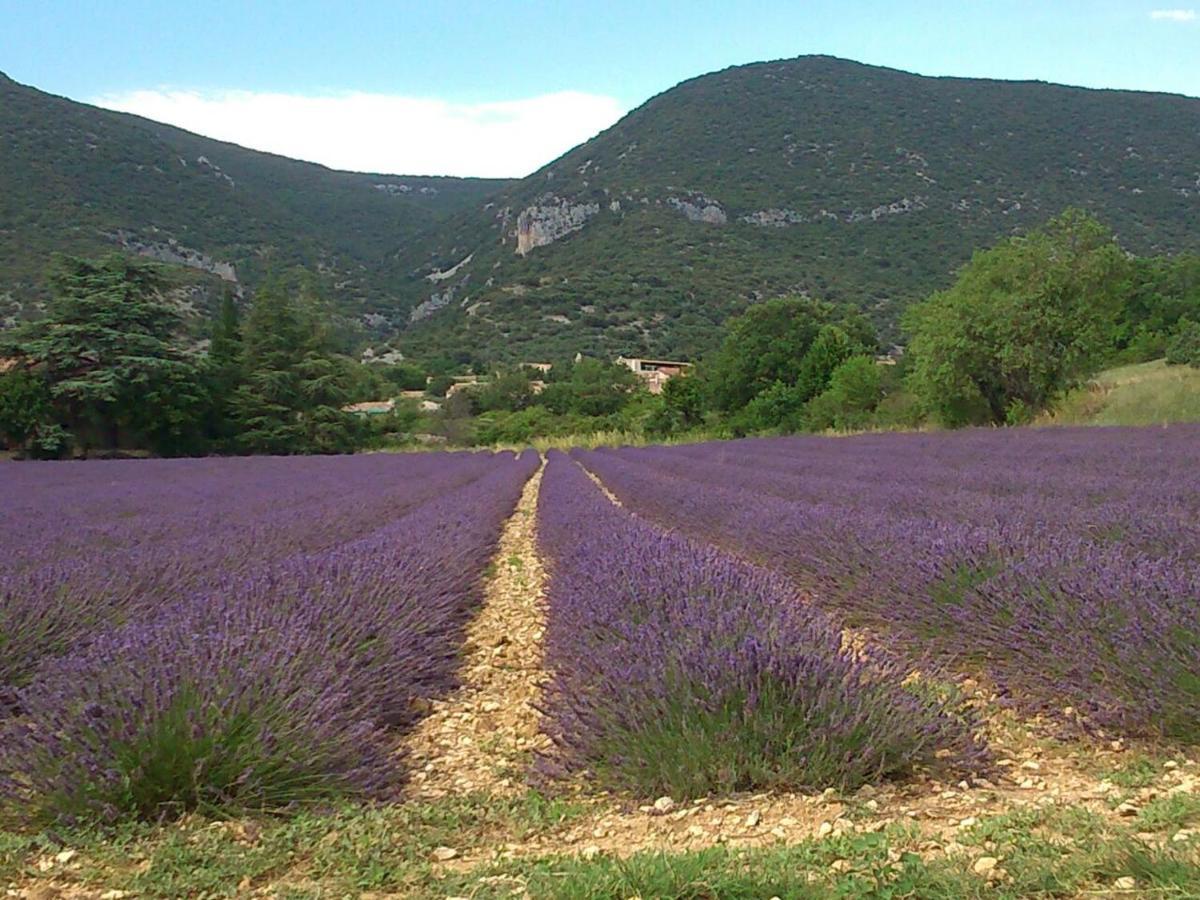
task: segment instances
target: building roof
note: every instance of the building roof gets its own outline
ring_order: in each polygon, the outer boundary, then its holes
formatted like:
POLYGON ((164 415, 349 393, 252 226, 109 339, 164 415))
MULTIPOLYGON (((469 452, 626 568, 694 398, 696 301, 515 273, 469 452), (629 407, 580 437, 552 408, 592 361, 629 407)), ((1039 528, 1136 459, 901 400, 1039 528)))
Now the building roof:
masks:
POLYGON ((646 363, 656 365, 678 367, 691 367, 693 363, 684 361, 634 357, 629 357, 619 356, 617 362, 629 362, 646 363))
POLYGON ((351 404, 342 407, 343 411, 359 414, 368 415, 376 415, 389 413, 393 411, 395 407, 395 403, 391 400, 385 401, 368 401, 351 404))

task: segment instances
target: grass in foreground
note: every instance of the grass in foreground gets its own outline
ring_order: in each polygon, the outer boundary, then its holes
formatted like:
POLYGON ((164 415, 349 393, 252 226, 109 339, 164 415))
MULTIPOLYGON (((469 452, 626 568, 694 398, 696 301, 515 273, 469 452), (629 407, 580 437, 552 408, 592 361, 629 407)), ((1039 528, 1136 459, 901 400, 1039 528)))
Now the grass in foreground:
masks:
POLYGON ((346 897, 377 891, 405 897, 540 898, 761 898, 765 897, 996 898, 1102 896, 1200 897, 1200 837, 1171 841, 1179 823, 1192 820, 1192 797, 1126 825, 1080 808, 1022 808, 959 832, 956 846, 942 842, 940 851, 911 823, 894 825, 875 833, 852 833, 752 851, 720 846, 683 853, 640 852, 623 859, 602 855, 589 859, 567 854, 501 861, 459 871, 433 862, 436 848, 450 846, 462 852, 495 848, 553 834, 555 828, 580 814, 580 807, 531 794, 513 801, 483 796, 378 808, 345 807, 322 816, 305 815, 289 821, 212 822, 194 819, 167 827, 133 826, 109 832, 85 831, 32 837, 0 833, 0 886, 34 887, 41 881, 70 882, 100 891, 120 888, 144 897, 233 896, 254 890, 269 896, 292 898, 346 897), (996 860, 989 872, 981 857, 996 860))

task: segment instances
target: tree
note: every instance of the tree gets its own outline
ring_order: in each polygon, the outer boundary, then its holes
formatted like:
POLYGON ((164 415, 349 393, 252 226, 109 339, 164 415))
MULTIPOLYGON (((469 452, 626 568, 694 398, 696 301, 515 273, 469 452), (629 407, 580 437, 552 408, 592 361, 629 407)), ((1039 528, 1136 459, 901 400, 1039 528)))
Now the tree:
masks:
POLYGON ((1069 210, 1027 236, 1012 238, 989 250, 976 253, 952 287, 911 308, 904 321, 912 337, 907 353, 913 359, 909 385, 927 409, 946 425, 1007 422, 1014 410, 1028 413, 1043 409, 1057 394, 1094 372, 1112 345, 1115 320, 1128 289, 1130 264, 1109 230, 1085 213, 1069 210))
POLYGON ((398 390, 425 390, 427 381, 426 374, 422 369, 414 364, 403 362, 391 365, 385 365, 373 364, 375 369, 391 384, 398 390))
POLYGON ((535 401, 535 397, 529 371, 517 368, 496 373, 491 380, 475 392, 474 402, 477 409, 482 412, 497 411, 517 412, 528 407, 535 401))
POLYGON ((760 392, 730 418, 734 434, 739 436, 754 432, 769 431, 793 432, 802 428, 805 400, 796 385, 790 385, 779 381, 760 392))
POLYGON ((65 451, 69 442, 69 434, 55 422, 52 399, 49 388, 43 377, 23 367, 18 366, 0 375, 0 442, 15 450, 35 456, 58 457, 65 451))
POLYGON ((208 357, 205 367, 205 376, 209 387, 210 403, 207 429, 210 437, 220 449, 232 448, 237 428, 233 399, 236 390, 244 378, 244 358, 240 314, 232 291, 226 290, 212 322, 208 357))
POLYGON ((742 408, 756 396, 778 384, 790 389, 799 386, 795 393, 801 403, 823 388, 832 369, 858 347, 859 352, 875 345, 873 330, 864 317, 829 304, 807 299, 785 298, 758 303, 728 323, 726 335, 718 352, 705 366, 705 379, 713 406, 728 413, 742 408), (837 328, 826 331, 816 354, 806 362, 806 357, 825 327, 837 328))
POLYGON ((827 388, 809 402, 805 410, 806 425, 811 430, 823 430, 829 428, 847 430, 866 427, 869 423, 871 416, 883 397, 883 377, 880 367, 871 356, 855 356, 846 360, 833 371, 827 388))
POLYGON ((821 393, 829 385, 833 372, 844 362, 856 353, 860 353, 867 348, 857 345, 844 330, 836 325, 823 325, 802 359, 796 386, 799 401, 805 402, 821 393))
POLYGON ((83 450, 94 444, 117 448, 127 439, 162 452, 177 452, 192 445, 200 432, 204 390, 199 378, 198 359, 180 347, 175 336, 180 323, 177 310, 163 297, 168 283, 160 266, 114 254, 95 261, 66 257, 59 259, 50 279, 54 293, 45 318, 29 327, 19 345, 21 354, 32 361, 48 385, 57 420, 72 432, 83 450))
POLYGON ((277 277, 259 289, 250 305, 243 331, 245 376, 231 400, 239 425, 238 444, 246 451, 280 454, 349 452, 355 449, 364 432, 356 418, 340 409, 347 402, 346 373, 340 358, 331 353, 321 304, 303 281, 298 288, 277 277))
POLYGON ((1174 257, 1156 257, 1135 259, 1131 263, 1131 287, 1123 303, 1114 332, 1114 363, 1133 363, 1146 361, 1163 356, 1169 339, 1185 319, 1200 320, 1200 255, 1182 254, 1174 257))
POLYGON ((1195 367, 1200 367, 1200 323, 1188 320, 1181 320, 1166 347, 1166 361, 1168 365, 1189 365, 1195 367))
POLYGON ((661 436, 671 435, 703 425, 705 405, 704 391, 699 378, 694 375, 681 375, 670 379, 664 384, 659 400, 659 405, 650 416, 645 426, 650 433, 661 436))
POLYGON ((621 409, 639 387, 641 383, 636 374, 624 366, 588 358, 584 358, 572 365, 561 381, 550 382, 538 397, 538 402, 552 412, 559 414, 573 413, 584 416, 595 417, 609 415, 621 409))

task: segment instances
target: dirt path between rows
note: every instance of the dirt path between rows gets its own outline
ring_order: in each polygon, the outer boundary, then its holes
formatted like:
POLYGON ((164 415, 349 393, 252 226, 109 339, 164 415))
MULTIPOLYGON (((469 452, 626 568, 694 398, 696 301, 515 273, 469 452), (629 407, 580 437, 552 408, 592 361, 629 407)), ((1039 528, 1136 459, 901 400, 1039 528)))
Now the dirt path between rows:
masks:
MULTIPOLYGON (((829 834, 879 831, 895 822, 911 822, 920 830, 919 852, 936 856, 962 850, 955 837, 983 818, 1026 807, 1085 807, 1118 819, 1159 793, 1200 790, 1197 761, 1181 759, 1148 789, 1132 793, 1124 810, 1115 810, 1117 789, 1099 773, 1119 769, 1128 751, 1124 744, 1073 743, 1049 739, 1049 723, 1023 721, 1004 709, 986 688, 969 680, 961 685, 986 722, 987 739, 998 761, 993 779, 954 780, 923 772, 903 783, 866 787, 853 796, 763 793, 680 803, 666 797, 652 803, 598 793, 584 782, 563 788, 586 811, 562 826, 526 838, 517 846, 498 834, 495 845, 464 852, 446 865, 463 870, 488 860, 559 853, 628 855, 645 850, 692 850, 718 845, 753 847, 789 844, 829 834)), ((485 605, 470 631, 462 691, 440 705, 409 742, 418 770, 414 782, 416 795, 428 798, 475 790, 508 795, 526 789, 526 771, 532 752, 548 746, 538 732, 537 697, 548 676, 541 670, 546 577, 536 546, 536 509, 542 471, 532 478, 503 534, 485 605)), ((619 507, 621 502, 586 468, 590 479, 619 507)))
POLYGON ((542 666, 545 573, 535 548, 537 499, 542 475, 541 469, 527 483, 513 515, 505 525, 486 588, 483 607, 468 629, 461 672, 462 686, 453 696, 434 704, 434 710, 404 742, 412 770, 411 795, 422 800, 477 791, 509 796, 525 790, 524 774, 533 753, 548 743, 539 732, 536 704, 545 675, 542 666))

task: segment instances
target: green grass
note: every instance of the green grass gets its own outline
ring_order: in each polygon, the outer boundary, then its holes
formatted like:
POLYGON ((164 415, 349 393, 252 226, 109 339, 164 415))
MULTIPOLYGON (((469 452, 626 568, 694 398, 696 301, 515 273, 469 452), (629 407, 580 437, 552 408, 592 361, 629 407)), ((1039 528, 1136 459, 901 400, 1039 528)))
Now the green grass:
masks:
POLYGON ((1167 366, 1163 360, 1124 366, 1101 372, 1087 385, 1069 393, 1058 405, 1056 409, 1039 420, 1039 424, 1066 425, 1111 425, 1142 426, 1181 422, 1200 422, 1200 369, 1187 366, 1167 366))
POLYGON ((514 799, 476 795, 437 802, 374 806, 347 805, 321 812, 304 812, 290 819, 250 819, 228 822, 193 817, 171 825, 131 824, 112 829, 61 830, 43 834, 0 833, 0 894, 6 884, 63 878, 61 866, 42 872, 37 862, 68 848, 77 852, 69 867, 73 879, 94 890, 123 889, 142 897, 234 896, 245 890, 239 886, 299 882, 319 882, 327 896, 352 896, 369 889, 409 894, 434 881, 432 857, 434 849, 447 845, 463 852, 496 840, 521 841, 568 821, 581 813, 581 806, 532 792, 514 799))
POLYGON ((1118 769, 1101 772, 1101 777, 1122 788, 1135 789, 1148 787, 1160 779, 1164 771, 1162 764, 1163 760, 1153 756, 1147 756, 1138 754, 1118 769))
POLYGON ((1115 888, 1118 877, 1135 877, 1138 897, 1195 897, 1200 883, 1200 856, 1194 847, 1157 848, 1141 843, 1084 810, 1028 810, 986 821, 974 830, 975 844, 960 852, 938 856, 917 854, 921 839, 914 826, 894 826, 879 833, 850 834, 783 847, 749 850, 720 847, 678 854, 647 852, 620 859, 604 855, 591 860, 564 856, 509 863, 442 877, 427 896, 509 897, 514 884, 524 887, 530 897, 569 900, 602 900, 633 897, 702 900, 721 898, 929 898, 1004 898, 1130 895, 1115 888), (973 872, 974 861, 984 854, 998 857, 1004 874, 993 882, 973 872))
POLYGON ((1156 798, 1148 803, 1140 811, 1136 819, 1139 828, 1149 831, 1173 831, 1200 825, 1200 795, 1181 793, 1156 798))
POLYGON ((680 853, 640 852, 623 859, 603 853, 588 860, 568 850, 547 856, 502 860, 460 869, 431 862, 434 849, 447 845, 465 853, 546 836, 584 811, 582 807, 532 793, 512 800, 480 796, 384 807, 341 807, 322 814, 307 813, 290 820, 209 821, 195 818, 167 826, 133 825, 110 831, 67 831, 50 835, 0 834, 0 888, 67 880, 97 892, 120 888, 140 897, 233 897, 253 891, 280 898, 354 897, 370 891, 415 898, 524 896, 568 900, 619 900, 630 897, 704 900, 719 898, 991 898, 1121 896, 1114 886, 1122 876, 1137 879, 1136 897, 1200 897, 1200 842, 1142 843, 1133 834, 1151 827, 1171 829, 1194 819, 1198 797, 1172 798, 1146 806, 1141 819, 1126 826, 1079 808, 1026 808, 990 818, 958 835, 962 849, 944 854, 918 853, 928 846, 913 823, 894 825, 876 833, 848 833, 789 845, 746 850, 722 846, 680 853), (997 857, 1004 874, 992 881, 974 873, 973 863, 981 854, 997 857), (43 872, 37 863, 70 848, 75 858, 43 872))

